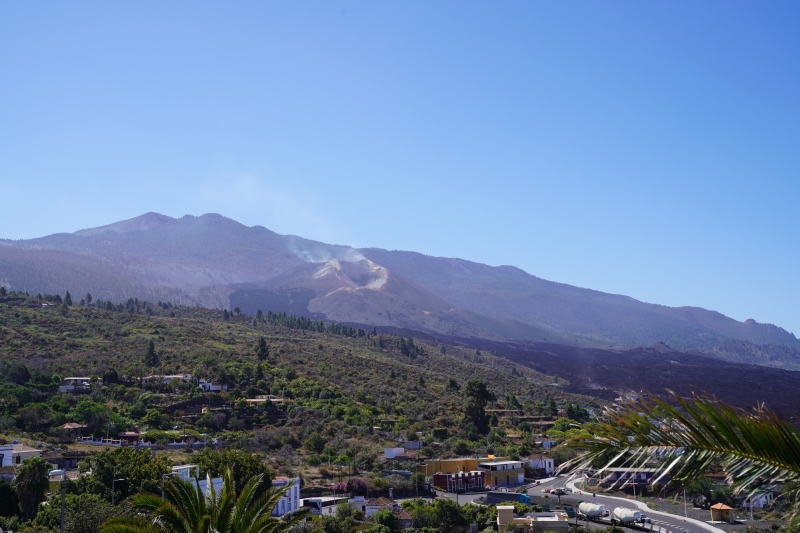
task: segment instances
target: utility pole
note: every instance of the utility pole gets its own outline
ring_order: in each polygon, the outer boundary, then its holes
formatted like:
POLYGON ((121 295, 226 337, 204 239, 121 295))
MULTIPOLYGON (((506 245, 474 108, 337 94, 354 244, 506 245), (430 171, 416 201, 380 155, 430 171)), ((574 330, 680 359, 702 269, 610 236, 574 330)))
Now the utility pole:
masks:
POLYGON ((686 498, 686 492, 684 487, 683 492, 684 500, 685 518, 688 517, 687 505, 686 498))
POLYGON ((66 470, 62 471, 61 488, 61 500, 62 498, 61 507, 61 512, 60 533, 64 533, 65 523, 65 492, 66 488, 65 484, 66 476, 66 470))

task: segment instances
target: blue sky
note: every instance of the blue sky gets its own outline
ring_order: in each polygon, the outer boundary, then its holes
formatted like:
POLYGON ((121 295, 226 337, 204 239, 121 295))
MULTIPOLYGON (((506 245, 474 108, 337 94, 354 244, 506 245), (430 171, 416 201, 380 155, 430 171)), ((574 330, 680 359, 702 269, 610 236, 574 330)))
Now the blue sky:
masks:
POLYGON ((800 4, 793 2, 430 2, 175 2, 2 2, 0 10, 0 237, 25 238, 101 225, 154 210, 172 216, 217 212, 244 223, 334 243, 407 250, 515 266, 544 278, 671 306, 696 304, 734 317, 774 323, 800 335, 800 252, 797 245, 800 156, 800 4))

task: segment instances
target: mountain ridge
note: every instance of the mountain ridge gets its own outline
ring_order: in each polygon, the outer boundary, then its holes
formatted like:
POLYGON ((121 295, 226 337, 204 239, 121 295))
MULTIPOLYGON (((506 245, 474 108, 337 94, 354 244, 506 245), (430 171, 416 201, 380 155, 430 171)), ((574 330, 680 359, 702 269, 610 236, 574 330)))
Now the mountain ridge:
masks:
POLYGON ((247 226, 218 214, 174 218, 152 212, 103 226, 20 241, 0 240, 0 283, 10 289, 23 289, 35 292, 89 292, 102 299, 119 300, 133 296, 220 308, 234 308, 234 300, 265 310, 278 303, 297 313, 324 317, 334 321, 396 327, 433 333, 498 340, 563 343, 568 345, 625 348, 663 343, 682 352, 704 353, 732 361, 756 360, 761 365, 800 369, 800 342, 793 334, 778 326, 751 321, 739 322, 718 312, 690 306, 671 307, 641 302, 625 295, 617 295, 545 280, 512 265, 491 266, 456 258, 435 257, 413 252, 332 245, 292 235, 280 235, 262 226, 247 226))

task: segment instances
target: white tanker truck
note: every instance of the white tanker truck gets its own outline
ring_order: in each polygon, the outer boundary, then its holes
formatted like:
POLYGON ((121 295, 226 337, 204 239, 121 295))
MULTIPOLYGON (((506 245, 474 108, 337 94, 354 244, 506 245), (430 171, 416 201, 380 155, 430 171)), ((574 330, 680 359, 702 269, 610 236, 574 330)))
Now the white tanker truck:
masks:
POLYGON ((619 507, 614 509, 611 518, 611 522, 615 525, 619 523, 625 524, 629 524, 634 523, 640 521, 641 517, 641 512, 626 508, 619 507))
POLYGON ((581 502, 578 507, 578 512, 579 516, 585 519, 596 519, 600 518, 604 515, 605 511, 605 506, 603 505, 587 502, 581 502))

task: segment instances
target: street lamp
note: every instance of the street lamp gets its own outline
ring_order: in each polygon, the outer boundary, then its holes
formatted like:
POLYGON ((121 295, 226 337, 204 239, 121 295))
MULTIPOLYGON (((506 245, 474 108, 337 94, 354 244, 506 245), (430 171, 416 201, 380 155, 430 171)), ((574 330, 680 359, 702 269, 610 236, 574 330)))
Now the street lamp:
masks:
POLYGON ((112 505, 114 505, 115 501, 115 483, 119 481, 126 481, 126 479, 125 478, 121 478, 119 479, 113 479, 112 482, 112 505))

